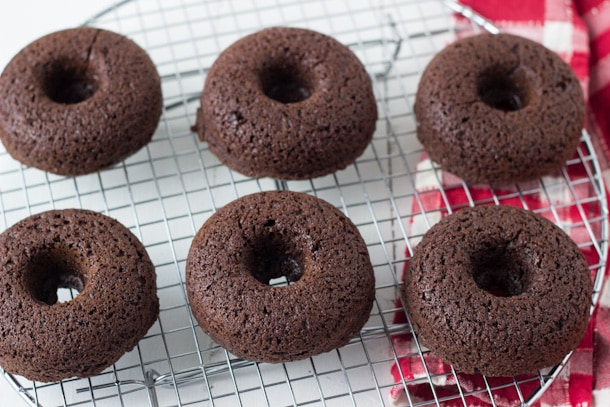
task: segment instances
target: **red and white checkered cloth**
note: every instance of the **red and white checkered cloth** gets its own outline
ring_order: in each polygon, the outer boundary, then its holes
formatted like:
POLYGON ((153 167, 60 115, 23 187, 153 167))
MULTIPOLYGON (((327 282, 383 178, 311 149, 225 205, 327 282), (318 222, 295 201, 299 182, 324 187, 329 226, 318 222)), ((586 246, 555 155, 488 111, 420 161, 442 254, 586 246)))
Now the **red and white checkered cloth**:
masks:
MULTIPOLYGON (((610 183, 610 0, 460 0, 464 4, 491 21, 503 31, 527 37, 536 41, 555 51, 571 65, 581 82, 587 99, 590 116, 589 128, 603 172, 607 188, 610 183)), ((403 378, 410 383, 406 392, 403 385, 394 386, 389 397, 395 406, 446 397, 450 400, 442 406, 463 406, 462 400, 451 397, 463 394, 469 406, 491 406, 492 402, 499 406, 519 406, 519 397, 512 378, 488 378, 487 384, 480 375, 453 374, 450 367, 432 354, 426 354, 424 364, 418 354, 415 342, 411 335, 393 336, 393 344, 400 362, 392 368, 392 373, 397 382, 403 378), (434 388, 426 380, 415 381, 431 374, 434 388), (491 396, 488 387, 499 388, 491 396)), ((606 284, 586 335, 559 376, 537 403, 541 406, 610 406, 610 284, 606 284)), ((561 188, 561 174, 552 174, 542 180, 547 187, 541 189, 539 180, 520 187, 519 194, 509 188, 493 191, 502 204, 524 206, 554 220, 559 219, 566 230, 577 243, 589 242, 590 236, 584 229, 581 215, 590 210, 586 216, 595 216, 596 206, 578 208, 574 202, 593 193, 588 184, 574 183, 574 190, 565 195, 567 188, 561 188), (559 209, 554 214, 548 209, 550 204, 559 209)), ((472 201, 492 203, 492 191, 486 187, 471 186, 465 189, 458 179, 447 173, 442 174, 440 184, 425 153, 418 166, 416 185, 422 199, 420 203, 414 203, 411 233, 416 235, 426 230, 428 222, 435 222, 447 213, 448 205, 453 210, 472 201)), ((579 163, 566 168, 570 180, 584 176, 585 164, 579 163)), ((518 385, 521 396, 526 398, 540 385, 535 380, 518 385)), ((598 262, 597 253, 589 246, 583 245, 583 252, 591 265, 598 262)), ((469 22, 457 16, 458 32, 468 35, 469 22)), ((399 312, 394 319, 396 323, 406 322, 405 316, 399 312)), ((610 273, 606 269, 606 279, 610 273)))

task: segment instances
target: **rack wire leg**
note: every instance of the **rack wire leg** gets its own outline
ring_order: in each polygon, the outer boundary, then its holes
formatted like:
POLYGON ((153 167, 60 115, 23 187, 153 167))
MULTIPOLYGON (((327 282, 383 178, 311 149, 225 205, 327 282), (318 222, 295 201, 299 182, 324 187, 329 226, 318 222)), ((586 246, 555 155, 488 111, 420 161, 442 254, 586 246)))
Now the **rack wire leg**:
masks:
POLYGON ((159 407, 158 397, 157 397, 155 384, 156 382, 155 376, 157 375, 155 371, 151 370, 147 370, 145 373, 145 382, 151 407, 159 407))

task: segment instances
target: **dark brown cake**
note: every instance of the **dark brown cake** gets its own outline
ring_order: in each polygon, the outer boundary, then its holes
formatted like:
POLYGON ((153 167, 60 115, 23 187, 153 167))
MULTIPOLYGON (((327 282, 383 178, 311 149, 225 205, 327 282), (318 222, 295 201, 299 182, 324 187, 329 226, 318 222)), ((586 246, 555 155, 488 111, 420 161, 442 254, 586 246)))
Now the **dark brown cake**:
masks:
POLYGON ((28 217, 0 234, 0 364, 6 371, 23 376, 30 380, 49 382, 74 377, 88 377, 99 373, 119 359, 123 354, 133 348, 153 324, 158 316, 159 304, 156 292, 156 277, 154 268, 143 246, 131 232, 117 221, 99 213, 85 210, 70 209, 49 211, 28 217), (60 287, 77 289, 80 294, 68 302, 57 302, 57 291, 60 287))
POLYGON ((592 283, 587 264, 577 245, 558 227, 548 220, 523 209, 506 206, 481 206, 461 210, 444 218, 430 229, 416 248, 405 275, 401 294, 415 331, 421 343, 458 370, 467 373, 480 373, 492 376, 510 376, 532 372, 558 364, 581 340, 588 324, 592 292, 592 283))
POLYGON ((426 68, 420 81, 416 97, 415 112, 418 121, 417 136, 432 159, 444 169, 471 183, 489 183, 504 184, 535 179, 559 169, 575 153, 584 124, 585 106, 579 81, 569 66, 556 54, 536 42, 509 34, 481 34, 456 41, 437 54, 426 68))
POLYGON ((366 245, 356 228, 347 217, 329 203, 307 194, 285 191, 275 191, 252 194, 233 201, 215 213, 200 229, 193 242, 187 259, 186 272, 186 288, 192 312, 204 331, 214 340, 233 354, 248 360, 270 362, 279 362, 303 359, 344 345, 359 332, 368 319, 375 295, 374 276, 366 245), (291 284, 273 287, 269 281, 284 276, 291 284))
POLYGON ((158 124, 162 101, 160 79, 155 67, 145 51, 132 41, 120 35, 100 29, 81 27, 50 34, 33 42, 15 56, 0 77, 0 139, 12 157, 27 165, 61 175, 78 175, 94 172, 117 163, 134 153, 149 142, 158 124))
POLYGON ((307 179, 332 173, 354 162, 366 149, 375 130, 377 111, 371 80, 358 58, 345 46, 325 35, 304 29, 277 27, 262 30, 241 39, 222 52, 211 68, 206 78, 195 128, 201 140, 208 142, 209 148, 225 165, 247 176, 283 179, 307 179))

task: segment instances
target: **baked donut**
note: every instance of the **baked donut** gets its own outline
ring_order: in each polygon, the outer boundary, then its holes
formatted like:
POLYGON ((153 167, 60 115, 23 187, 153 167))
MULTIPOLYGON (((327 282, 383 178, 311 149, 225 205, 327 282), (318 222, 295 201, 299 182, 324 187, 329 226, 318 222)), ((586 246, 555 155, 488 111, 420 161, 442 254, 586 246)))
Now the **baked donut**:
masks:
POLYGON ((582 339, 588 324, 592 293, 592 282, 587 264, 577 245, 561 229, 545 218, 523 209, 507 206, 480 206, 463 209, 442 219, 425 234, 409 263, 401 289, 402 299, 420 343, 458 370, 467 373, 480 373, 491 376, 511 376, 533 372, 546 367, 557 365, 582 339))
POLYGON ((235 355, 247 360, 267 362, 282 362, 302 359, 343 346, 358 333, 368 319, 375 295, 374 276, 366 245, 354 224, 343 214, 329 203, 307 194, 285 191, 269 191, 245 196, 226 205, 209 218, 195 236, 187 258, 186 269, 186 287, 191 310, 203 330, 216 342, 235 355), (270 280, 285 277, 289 284, 282 286, 270 286, 270 280))
POLYGON ((347 166, 363 153, 371 140, 376 126, 377 109, 371 81, 361 62, 349 49, 332 38, 310 30, 282 27, 276 27, 263 30, 242 38, 222 52, 210 69, 205 80, 195 127, 201 141, 207 141, 210 150, 224 164, 238 172, 253 177, 272 177, 278 179, 308 179, 332 173, 347 166))
POLYGON ((489 183, 504 184, 532 180, 557 170, 575 153, 584 126, 585 104, 580 84, 572 69, 556 54, 536 42, 509 34, 482 34, 461 39, 449 45, 435 56, 425 69, 418 86, 415 105, 415 113, 417 120, 417 136, 431 158, 444 169, 471 183, 489 183))
POLYGON ((117 221, 102 214, 86 210, 68 209, 48 211, 31 216, 15 224, 0 235, 0 365, 7 371, 34 381, 51 382, 73 377, 88 377, 98 374, 135 346, 153 324, 159 313, 155 271, 144 247, 130 231, 117 221), (58 303, 57 288, 74 288, 80 293, 70 301, 58 303))
POLYGON ((153 63, 144 50, 124 36, 97 28, 81 27, 53 33, 36 40, 21 51, 10 61, 0 77, 0 138, 11 156, 22 163, 49 172, 62 175, 80 175, 94 172, 117 163, 134 153, 149 142, 158 124, 162 105, 160 78, 153 63))

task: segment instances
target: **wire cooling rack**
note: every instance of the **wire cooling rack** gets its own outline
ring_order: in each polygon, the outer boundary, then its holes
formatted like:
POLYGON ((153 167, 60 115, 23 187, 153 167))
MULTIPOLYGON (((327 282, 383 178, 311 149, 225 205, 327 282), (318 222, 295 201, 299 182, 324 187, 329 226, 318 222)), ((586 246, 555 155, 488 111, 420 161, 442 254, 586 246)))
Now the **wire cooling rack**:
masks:
POLYGON ((101 374, 89 379, 71 379, 56 383, 35 383, 0 370, 28 404, 48 406, 186 406, 391 405, 390 392, 400 395, 400 405, 441 405, 450 402, 467 405, 471 397, 488 398, 492 404, 501 405, 499 394, 515 394, 509 405, 530 405, 558 375, 564 363, 533 375, 499 381, 482 378, 480 388, 457 386, 447 392, 447 375, 459 384, 462 377, 452 369, 441 376, 426 364, 428 352, 415 341, 409 353, 396 347, 393 338, 410 335, 409 323, 396 323, 395 317, 403 311, 396 303, 402 271, 415 243, 443 211, 453 211, 464 205, 509 203, 527 207, 531 196, 544 198, 536 211, 554 220, 567 231, 580 231, 578 243, 589 255, 592 275, 596 277, 594 303, 598 295, 607 254, 607 207, 600 170, 588 134, 584 134, 577 154, 558 175, 533 183, 514 186, 508 190, 488 187, 485 199, 474 198, 470 186, 458 181, 449 185, 438 168, 422 159, 423 152, 415 137, 415 120, 411 110, 420 73, 432 56, 457 34, 450 13, 458 11, 473 21, 474 28, 495 29, 486 20, 455 3, 436 0, 338 1, 308 0, 125 0, 86 23, 125 34, 148 50, 162 77, 164 108, 162 119, 151 143, 122 164, 95 174, 73 178, 60 177, 22 166, 0 149, 0 225, 3 230, 28 215, 54 208, 82 207, 106 213, 124 223, 143 241, 156 266, 161 310, 158 320, 138 346, 101 374), (366 240, 376 275, 376 300, 369 320, 361 333, 343 348, 302 361, 280 364, 255 363, 239 360, 214 344, 199 328, 186 303, 184 271, 187 252, 195 232, 216 209, 244 194, 280 188, 305 192, 323 198, 344 211, 353 220, 366 240), (206 72, 221 50, 248 33, 273 25, 301 26, 329 34, 348 46, 359 56, 372 76, 379 109, 378 126, 371 145, 353 166, 328 176, 306 181, 281 181, 247 178, 224 167, 191 132, 206 72), (393 367, 413 357, 424 367, 424 375, 411 375, 393 367), (426 197, 430 192, 440 196, 443 209, 425 209, 426 197), (459 203, 450 200, 453 191, 461 191, 467 200, 459 203), (576 220, 566 224, 563 212, 576 213, 576 220), (427 190, 418 188, 427 179, 427 190))

